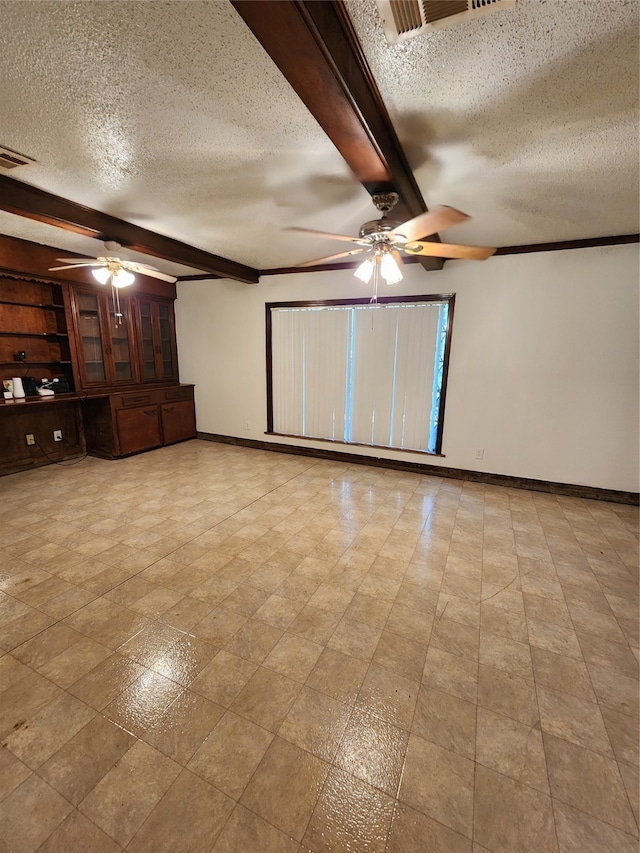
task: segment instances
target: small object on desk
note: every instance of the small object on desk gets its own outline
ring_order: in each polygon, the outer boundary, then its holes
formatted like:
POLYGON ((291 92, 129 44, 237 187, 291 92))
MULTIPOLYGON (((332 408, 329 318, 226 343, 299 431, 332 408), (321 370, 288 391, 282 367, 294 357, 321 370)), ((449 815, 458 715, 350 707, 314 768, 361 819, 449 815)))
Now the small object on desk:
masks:
POLYGON ((37 389, 37 393, 39 396, 46 397, 54 397, 54 393, 52 389, 41 387, 37 389))
POLYGON ((11 400, 13 399, 13 395, 11 391, 9 390, 4 390, 3 392, 3 396, 5 400, 11 400))
POLYGON ((11 379, 12 383, 12 389, 14 398, 25 398, 25 392, 23 386, 21 377, 15 377, 11 379))

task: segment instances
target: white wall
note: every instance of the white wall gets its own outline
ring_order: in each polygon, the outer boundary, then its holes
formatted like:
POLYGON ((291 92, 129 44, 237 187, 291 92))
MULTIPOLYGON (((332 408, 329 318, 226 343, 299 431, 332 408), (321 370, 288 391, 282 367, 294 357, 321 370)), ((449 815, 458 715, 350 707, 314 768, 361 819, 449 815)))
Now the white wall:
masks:
POLYGON ((484 262, 448 261, 442 271, 426 273, 418 264, 405 266, 405 280, 392 292, 405 294, 456 293, 456 300, 444 429, 443 458, 265 436, 266 422, 265 360, 265 302, 369 296, 369 290, 346 271, 264 277, 257 287, 223 280, 179 284, 177 305, 178 345, 181 381, 195 383, 198 431, 351 452, 558 482, 634 491, 639 489, 638 250, 636 244, 618 246, 494 257, 484 262), (474 458, 481 447, 485 458, 474 458))

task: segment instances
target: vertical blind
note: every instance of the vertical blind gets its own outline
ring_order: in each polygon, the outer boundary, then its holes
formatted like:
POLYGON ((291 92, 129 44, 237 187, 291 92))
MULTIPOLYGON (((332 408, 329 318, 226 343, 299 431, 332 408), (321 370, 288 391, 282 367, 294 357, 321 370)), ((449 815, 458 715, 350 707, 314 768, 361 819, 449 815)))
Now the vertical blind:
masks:
POLYGON ((271 308, 272 401, 274 433, 328 439, 349 443, 420 450, 434 452, 442 377, 443 344, 447 326, 447 301, 428 301, 370 305, 366 304, 304 307, 296 306, 271 308))

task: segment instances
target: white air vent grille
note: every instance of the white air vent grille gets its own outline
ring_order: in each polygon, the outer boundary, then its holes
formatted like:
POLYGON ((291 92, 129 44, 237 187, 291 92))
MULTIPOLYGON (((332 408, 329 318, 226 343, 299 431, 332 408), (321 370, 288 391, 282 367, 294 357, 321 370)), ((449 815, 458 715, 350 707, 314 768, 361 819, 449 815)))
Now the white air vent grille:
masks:
POLYGON ((4 147, 0 146, 0 170, 10 170, 22 166, 30 165, 36 162, 35 160, 4 147))
POLYGON ((514 6, 517 0, 376 0, 378 9, 387 41, 392 44, 441 28, 454 25, 486 13, 514 6))

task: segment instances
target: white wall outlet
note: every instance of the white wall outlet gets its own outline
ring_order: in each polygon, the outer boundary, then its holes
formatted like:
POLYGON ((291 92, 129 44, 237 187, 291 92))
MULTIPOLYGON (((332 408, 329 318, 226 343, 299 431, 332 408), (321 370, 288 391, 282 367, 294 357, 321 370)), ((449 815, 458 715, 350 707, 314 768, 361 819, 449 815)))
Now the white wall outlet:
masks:
POLYGON ((475 457, 478 460, 482 460, 484 456, 484 448, 480 448, 476 450, 475 457))
POLYGON ((26 434, 25 437, 26 443, 29 447, 35 445, 35 439, 34 434, 26 434))
POLYGON ((53 436, 54 442, 58 442, 63 440, 62 434, 62 430, 54 430, 53 432, 53 436))

